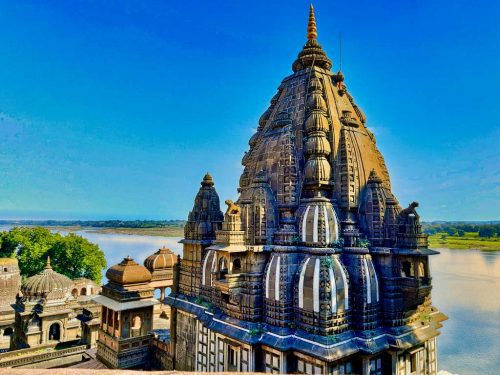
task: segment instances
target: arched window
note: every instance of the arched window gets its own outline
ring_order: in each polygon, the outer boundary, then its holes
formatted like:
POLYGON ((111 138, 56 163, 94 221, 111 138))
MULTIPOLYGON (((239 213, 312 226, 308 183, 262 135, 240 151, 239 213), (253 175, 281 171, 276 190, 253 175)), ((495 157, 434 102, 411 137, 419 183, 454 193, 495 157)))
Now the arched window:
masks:
POLYGON ((170 296, 171 290, 171 288, 169 287, 168 286, 165 290, 165 296, 166 298, 169 294, 170 296))
POLYGON ((81 288, 81 293, 80 293, 82 296, 86 296, 87 295, 87 291, 86 287, 82 287, 84 288, 81 288))
POLYGON ((421 260, 418 264, 418 277, 421 278, 425 277, 425 266, 423 262, 421 260))
POLYGON ((141 328, 142 324, 141 317, 139 316, 134 316, 132 320, 132 327, 131 327, 133 330, 137 330, 141 328))
POLYGON ((3 335, 4 336, 11 336, 13 333, 13 328, 11 327, 9 327, 5 329, 3 335))
POLYGON ((49 331, 49 340, 59 341, 60 339, 60 326, 58 323, 54 323, 50 326, 49 331))
POLYGON ((224 258, 226 257, 221 257, 219 260, 218 266, 219 276, 219 280, 223 280, 225 279, 228 272, 228 268, 226 259, 224 258))
POLYGON ((71 293, 73 297, 76 297, 74 298, 78 297, 79 293, 78 295, 78 289, 76 288, 74 288, 71 293))
POLYGON ((241 273, 241 262, 239 258, 237 258, 233 260, 233 262, 232 273, 235 274, 241 273))
POLYGON ((412 277, 414 276, 414 272, 413 265, 410 261, 403 261, 402 264, 401 275, 404 277, 412 277))
POLYGON ((154 298, 158 299, 159 301, 161 298, 161 290, 160 288, 156 288, 154 291, 154 298))

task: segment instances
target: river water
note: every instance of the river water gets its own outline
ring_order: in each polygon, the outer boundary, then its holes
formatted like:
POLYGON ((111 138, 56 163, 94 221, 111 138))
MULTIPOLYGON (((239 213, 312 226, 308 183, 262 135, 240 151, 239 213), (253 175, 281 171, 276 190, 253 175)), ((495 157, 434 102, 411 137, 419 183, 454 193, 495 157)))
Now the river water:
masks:
MULTIPOLYGON (((433 278, 433 303, 450 318, 445 322, 438 340, 438 369, 461 375, 476 374, 500 375, 500 251, 486 252, 471 250, 460 250, 438 249, 442 254, 431 257, 431 274, 433 278)), ((181 238, 116 234, 104 234, 87 231, 76 232, 97 244, 105 253, 109 266, 117 263, 129 255, 141 263, 148 256, 163 246, 168 247, 178 254, 182 254, 182 245, 178 243, 181 238)), ((0 226, 0 230, 8 228, 0 226)))

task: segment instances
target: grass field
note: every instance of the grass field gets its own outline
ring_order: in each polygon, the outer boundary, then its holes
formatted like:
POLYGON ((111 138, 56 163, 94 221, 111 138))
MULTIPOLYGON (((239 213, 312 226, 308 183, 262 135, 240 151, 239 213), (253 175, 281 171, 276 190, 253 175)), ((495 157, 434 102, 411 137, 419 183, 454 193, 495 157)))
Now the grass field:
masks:
POLYGON ((480 238, 476 232, 466 232, 463 237, 455 236, 450 236, 445 233, 437 233, 429 236, 429 248, 467 249, 472 249, 492 251, 500 250, 500 238, 496 237, 486 238, 480 238))

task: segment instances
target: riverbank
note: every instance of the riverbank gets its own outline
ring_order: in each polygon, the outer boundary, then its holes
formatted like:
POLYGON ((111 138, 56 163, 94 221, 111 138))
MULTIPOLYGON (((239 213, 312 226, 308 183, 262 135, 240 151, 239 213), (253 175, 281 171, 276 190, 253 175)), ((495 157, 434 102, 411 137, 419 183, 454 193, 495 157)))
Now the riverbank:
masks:
POLYGON ((500 251, 500 238, 496 237, 484 238, 479 237, 476 233, 467 233, 463 236, 453 235, 455 236, 450 236, 445 233, 437 233, 429 236, 429 248, 442 248, 466 250, 471 249, 485 251, 500 251))
MULTIPOLYGON (((119 234, 132 235, 147 236, 170 237, 184 237, 184 228, 177 225, 151 228, 116 228, 98 227, 100 228, 74 225, 72 226, 42 226, 52 231, 63 232, 83 232, 105 234, 119 234)), ((32 227, 34 225, 17 225, 22 226, 32 227)), ((5 226, 9 228, 12 226, 5 226)))

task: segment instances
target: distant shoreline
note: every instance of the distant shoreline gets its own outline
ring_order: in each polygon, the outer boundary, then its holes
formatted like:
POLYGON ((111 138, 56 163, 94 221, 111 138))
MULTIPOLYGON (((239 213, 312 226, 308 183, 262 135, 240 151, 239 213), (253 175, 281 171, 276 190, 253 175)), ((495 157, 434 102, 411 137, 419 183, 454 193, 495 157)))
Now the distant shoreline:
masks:
POLYGON ((172 237, 184 237, 184 231, 183 227, 175 226, 170 226, 151 228, 137 228, 115 227, 96 227, 73 225, 66 226, 56 225, 27 224, 21 223, 11 223, 7 224, 3 224, 4 225, 24 227, 33 227, 40 226, 55 231, 75 232, 82 231, 91 233, 112 234, 138 235, 145 236, 172 237))
MULTIPOLYGON (((26 226, 30 227, 37 226, 41 226, 51 230, 71 232, 85 231, 91 233, 133 235, 167 237, 184 237, 184 230, 183 226, 184 222, 178 221, 171 225, 163 223, 155 227, 124 227, 126 226, 115 227, 79 225, 44 225, 40 223, 12 222, 0 221, 0 225, 17 226, 26 226)), ((437 249, 442 248, 446 248, 454 250, 470 250, 493 251, 500 251, 500 237, 480 238, 474 233, 467 233, 462 237, 455 235, 450 236, 443 233, 436 233, 429 236, 429 248, 437 249)), ((120 222, 121 225, 126 224, 126 222, 120 222)))

